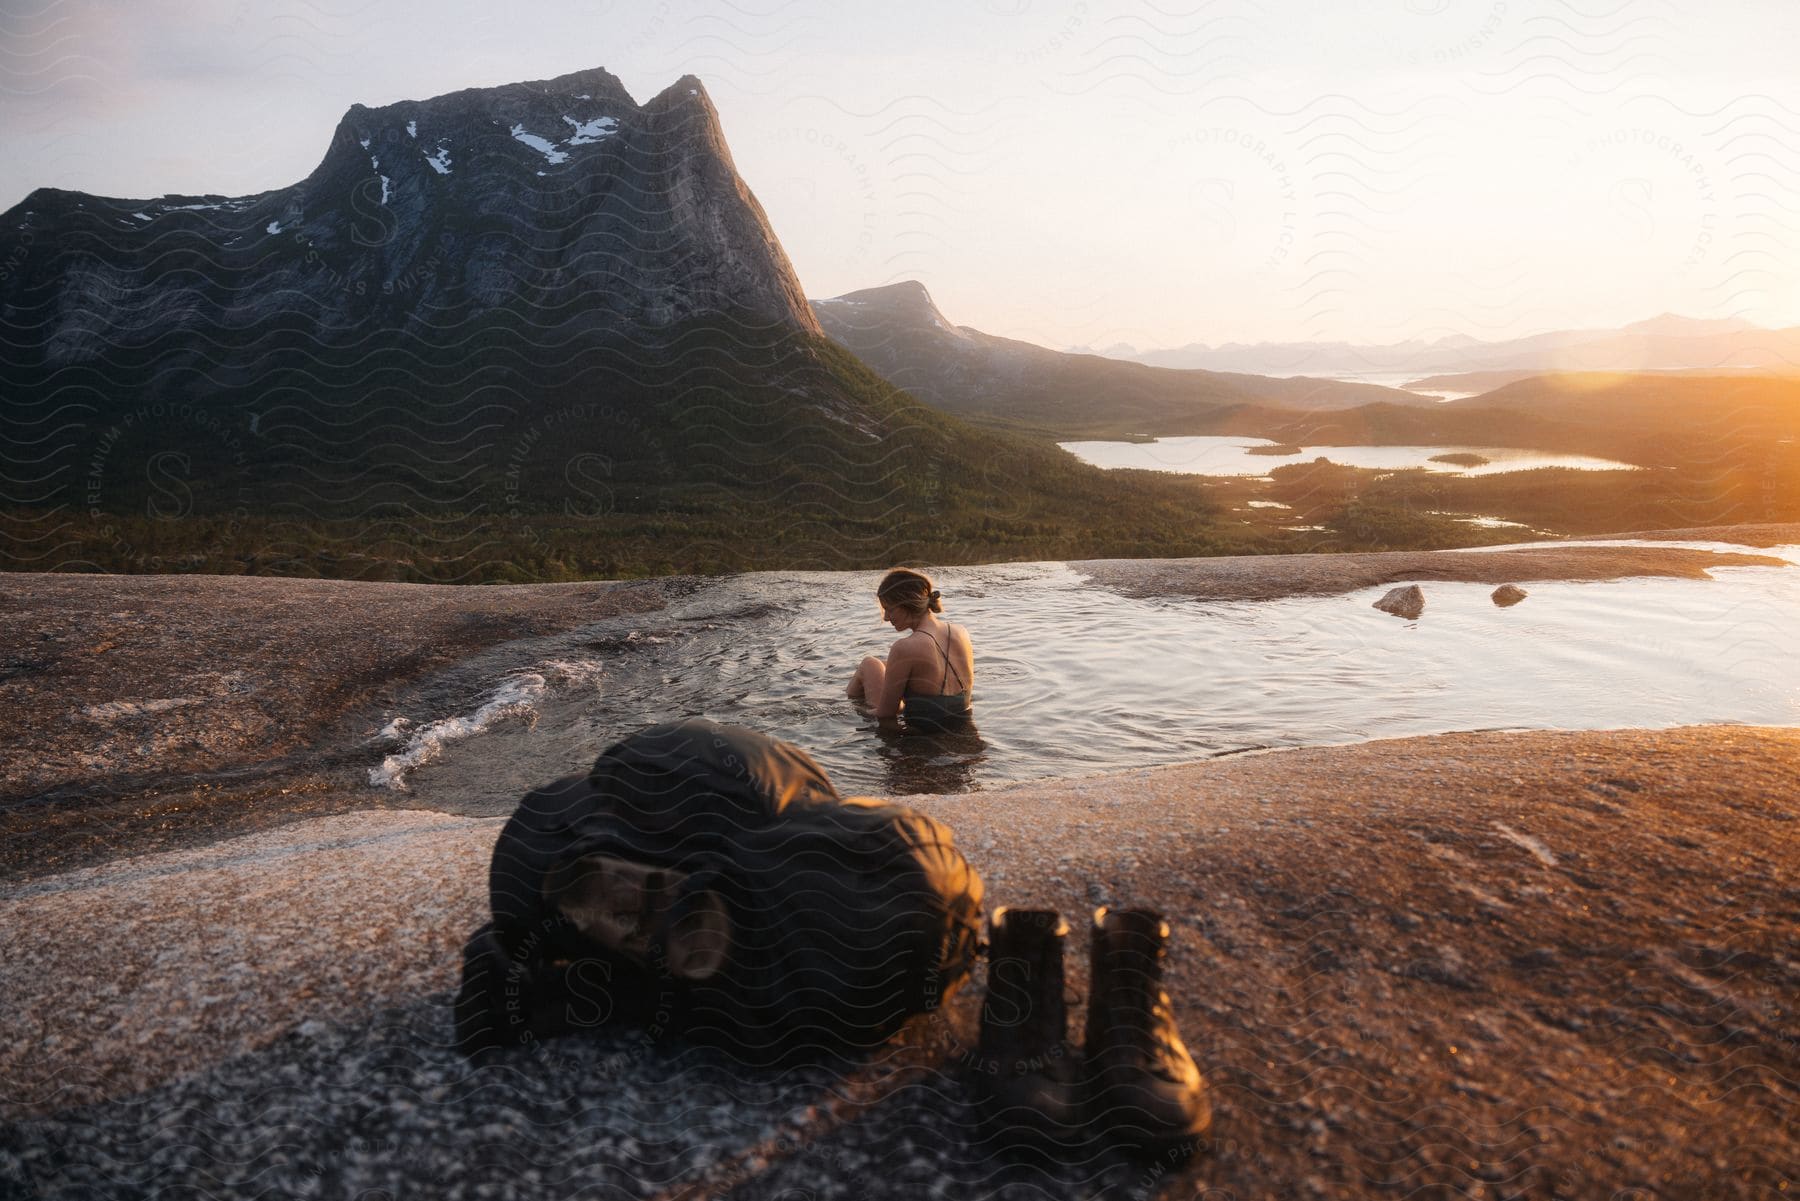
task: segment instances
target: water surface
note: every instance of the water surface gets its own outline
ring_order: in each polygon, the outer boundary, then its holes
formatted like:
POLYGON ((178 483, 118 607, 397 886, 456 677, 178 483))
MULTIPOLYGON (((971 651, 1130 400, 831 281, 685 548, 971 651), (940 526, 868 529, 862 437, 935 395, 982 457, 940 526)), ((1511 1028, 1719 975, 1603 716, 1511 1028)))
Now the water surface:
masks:
POLYGON ((1452 373, 1435 371, 1411 372, 1362 372, 1337 373, 1324 377, 1344 382, 1372 384, 1415 393, 1420 396, 1434 398, 1442 403, 1485 394, 1485 391, 1467 391, 1432 388, 1412 388, 1407 386, 1414 381, 1434 375, 1452 373))
MULTIPOLYGON (((524 789, 587 766, 615 738, 656 721, 696 715, 748 725, 804 746, 847 793, 960 792, 1018 781, 1122 770, 1253 749, 1492 728, 1651 728, 1706 722, 1800 725, 1799 569, 1721 568, 1714 579, 1525 584, 1530 599, 1508 610, 1491 604, 1492 585, 1423 581, 1428 604, 1421 620, 1406 622, 1369 607, 1386 588, 1248 603, 1124 597, 1057 563, 950 569, 940 575, 949 618, 970 628, 978 654, 973 734, 885 739, 842 689, 862 654, 883 654, 894 638, 871 597, 879 573, 760 573, 723 580, 657 614, 615 617, 535 645, 524 661, 476 660, 405 699, 369 746, 376 779, 436 807, 506 813, 524 789)), ((1800 547, 1771 552, 1800 562, 1800 547)))
POLYGON ((1289 455, 1252 454, 1251 447, 1278 445, 1270 440, 1237 436, 1183 436, 1159 438, 1151 442, 1075 441, 1058 444, 1085 462, 1104 468, 1133 468, 1215 476, 1263 477, 1274 467, 1308 462, 1321 457, 1344 466, 1382 470, 1425 469, 1430 471, 1474 476, 1555 467, 1589 470, 1641 470, 1632 464, 1591 457, 1512 448, 1464 446, 1311 446, 1289 455), (1433 457, 1454 453, 1477 454, 1491 462, 1472 468, 1431 461, 1433 457))

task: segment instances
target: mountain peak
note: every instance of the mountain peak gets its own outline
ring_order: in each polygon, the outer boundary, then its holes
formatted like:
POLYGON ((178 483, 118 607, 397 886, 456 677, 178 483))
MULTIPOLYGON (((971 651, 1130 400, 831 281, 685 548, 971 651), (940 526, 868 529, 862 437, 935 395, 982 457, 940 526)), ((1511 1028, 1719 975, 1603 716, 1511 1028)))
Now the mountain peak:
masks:
POLYGON ((131 328, 143 338, 224 318, 238 325, 273 319, 297 303, 320 325, 350 337, 371 326, 400 327, 504 310, 529 310, 531 323, 620 332, 724 315, 820 333, 793 269, 764 212, 736 170, 716 112, 700 80, 688 74, 640 106, 612 73, 596 68, 559 76, 346 110, 318 166, 303 181, 251 197, 173 196, 139 202, 40 190, 9 214, 12 226, 32 236, 6 291, 25 286, 75 290, 48 336, 51 357, 69 361, 105 353, 107 323, 129 312, 157 312, 157 319, 131 328), (157 298, 174 283, 158 270, 173 245, 213 265, 205 304, 162 304, 157 298), (61 250, 98 238, 107 249, 102 269, 61 250))
POLYGON ((423 99, 408 99, 381 106, 351 105, 351 111, 382 112, 398 109, 452 110, 484 107, 494 103, 528 97, 565 101, 594 101, 617 104, 634 109, 639 107, 619 78, 603 68, 595 67, 541 80, 523 81, 483 87, 465 88, 423 99))
POLYGON ((384 147, 390 151, 418 148, 429 158, 439 158, 438 172, 446 175, 452 158, 435 154, 434 149, 457 141, 467 146, 497 129, 544 157, 547 166, 557 166, 569 160, 572 147, 594 145, 619 129, 621 122, 644 112, 617 77, 602 68, 592 68, 547 79, 464 89, 419 100, 408 99, 373 107, 358 103, 349 106, 335 131, 320 170, 335 168, 334 157, 378 161, 384 147))
POLYGON ((937 307, 925 285, 918 280, 904 280, 892 284, 863 289, 815 302, 814 306, 838 306, 880 314, 883 320, 913 326, 930 325, 950 334, 961 336, 960 331, 948 321, 937 307))
POLYGON ((682 104, 697 103, 709 110, 713 109, 711 100, 701 80, 692 74, 686 74, 660 92, 643 106, 647 109, 661 107, 671 107, 682 104))
POLYGON ((572 95, 578 97, 585 93, 596 96, 609 96, 624 100, 630 100, 629 94, 619 78, 600 66, 572 72, 546 80, 521 83, 513 86, 538 89, 547 94, 572 95))

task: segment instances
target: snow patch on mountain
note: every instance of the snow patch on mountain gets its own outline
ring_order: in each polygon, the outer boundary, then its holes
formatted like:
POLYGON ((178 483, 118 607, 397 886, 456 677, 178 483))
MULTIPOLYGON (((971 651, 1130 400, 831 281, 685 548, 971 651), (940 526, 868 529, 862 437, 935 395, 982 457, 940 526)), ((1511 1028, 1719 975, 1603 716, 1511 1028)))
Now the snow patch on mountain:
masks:
POLYGON ((581 145, 597 142, 616 133, 619 125, 615 118, 603 116, 587 122, 581 122, 566 114, 562 119, 576 129, 568 141, 568 145, 581 145))
POLYGON ((543 154, 546 160, 553 165, 566 162, 569 156, 566 152, 558 148, 557 144, 538 135, 526 131, 522 123, 516 123, 511 128, 510 133, 513 138, 543 154))

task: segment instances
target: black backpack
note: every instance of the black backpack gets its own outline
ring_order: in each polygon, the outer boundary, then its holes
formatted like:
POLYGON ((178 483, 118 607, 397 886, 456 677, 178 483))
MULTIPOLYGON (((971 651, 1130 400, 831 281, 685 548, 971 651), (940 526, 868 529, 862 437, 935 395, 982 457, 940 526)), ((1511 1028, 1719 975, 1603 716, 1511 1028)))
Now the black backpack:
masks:
POLYGON ((800 1051, 856 1052, 885 1042, 910 1016, 934 1009, 966 976, 977 949, 983 887, 943 824, 897 803, 841 797, 806 752, 745 728, 692 719, 645 729, 606 750, 587 775, 566 777, 527 795, 499 835, 489 876, 493 920, 468 942, 457 1009, 458 1043, 471 1054, 579 1029, 631 1023, 654 1039, 669 1034, 725 1047, 750 1060, 779 1060, 800 1051), (595 937, 578 904, 584 873, 599 862, 639 871, 646 912, 657 916, 635 948, 595 937), (669 931, 703 927, 704 907, 716 907, 723 934, 703 971, 682 970, 669 931))

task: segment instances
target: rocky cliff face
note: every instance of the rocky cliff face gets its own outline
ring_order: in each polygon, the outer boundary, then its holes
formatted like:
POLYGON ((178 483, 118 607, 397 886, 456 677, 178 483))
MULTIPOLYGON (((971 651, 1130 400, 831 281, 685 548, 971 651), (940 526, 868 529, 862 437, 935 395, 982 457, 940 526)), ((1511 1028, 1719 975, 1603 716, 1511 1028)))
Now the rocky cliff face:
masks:
POLYGON ((257 195, 115 199, 41 188, 0 219, 0 558, 21 566, 74 566, 144 560, 175 520, 212 513, 318 520, 388 520, 413 561, 436 557, 437 522, 548 510, 576 516, 671 507, 702 487, 728 505, 779 468, 763 445, 837 464, 882 418, 864 411, 816 356, 818 329, 787 257, 732 161, 715 110, 698 80, 687 76, 641 106, 603 69, 346 112, 315 171, 294 185, 257 195), (95 554, 57 534, 57 512, 79 514, 92 536, 129 542, 95 554), (139 522, 129 537, 108 532, 113 514, 139 522))
POLYGON ((299 324, 326 342, 364 339, 373 331, 438 326, 507 309, 544 333, 648 330, 715 313, 815 332, 800 286, 759 205, 735 170, 714 109, 698 79, 685 77, 644 105, 636 104, 613 75, 594 69, 549 80, 465 91, 377 108, 353 105, 341 120, 316 171, 295 185, 248 197, 178 196, 131 201, 42 188, 0 218, 0 322, 36 342, 48 366, 76 363, 191 332, 224 339, 274 323, 299 324))

